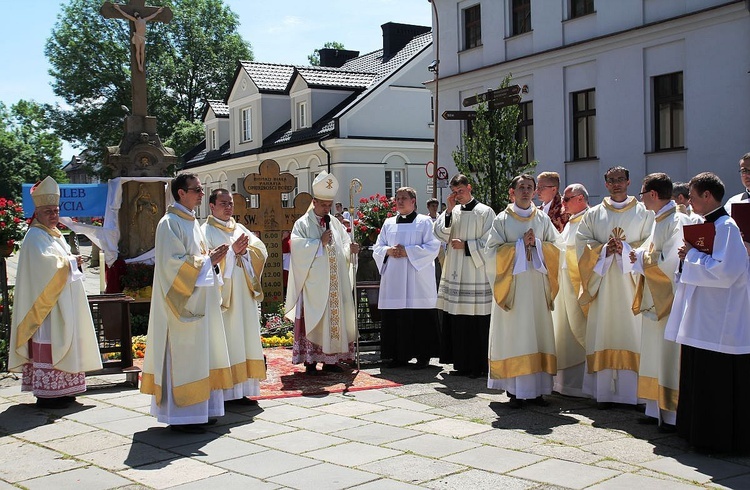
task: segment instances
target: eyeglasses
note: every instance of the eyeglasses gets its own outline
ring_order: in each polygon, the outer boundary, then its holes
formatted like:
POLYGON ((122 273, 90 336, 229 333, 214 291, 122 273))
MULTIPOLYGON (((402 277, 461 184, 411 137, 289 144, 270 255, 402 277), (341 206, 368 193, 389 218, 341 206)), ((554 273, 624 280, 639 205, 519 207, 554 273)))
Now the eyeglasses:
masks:
POLYGON ((572 199, 581 195, 583 194, 577 194, 579 195, 574 195, 562 198, 563 202, 568 202, 572 199))
POLYGON ((537 188, 538 189, 553 188, 557 186, 552 185, 538 185, 537 188))
POLYGON ((193 191, 197 193, 204 193, 204 188, 201 186, 197 186, 195 187, 190 187, 186 188, 186 191, 193 191))
POLYGON ((609 178, 605 181, 609 184, 620 184, 624 183, 628 181, 628 178, 624 177, 620 177, 620 178, 613 179, 615 178, 609 178))
POLYGON ((647 194, 651 191, 649 190, 647 191, 643 191, 638 193, 638 196, 644 196, 642 195, 647 194))
POLYGON ((747 168, 743 167, 739 169, 739 173, 745 175, 750 174, 750 168, 747 168))

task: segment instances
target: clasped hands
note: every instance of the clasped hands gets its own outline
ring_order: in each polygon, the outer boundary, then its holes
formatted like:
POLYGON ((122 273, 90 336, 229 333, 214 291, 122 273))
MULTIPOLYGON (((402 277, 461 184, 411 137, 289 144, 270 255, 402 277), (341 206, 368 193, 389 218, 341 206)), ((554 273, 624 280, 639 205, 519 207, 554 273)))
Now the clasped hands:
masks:
POLYGON ((400 244, 387 248, 386 255, 395 258, 403 258, 407 257, 406 251, 403 245, 400 244))
MULTIPOLYGON (((614 237, 610 237, 608 241, 605 246, 606 248, 606 256, 608 257, 614 254, 622 255, 623 249, 622 239, 614 237)), ((631 262, 634 262, 632 254, 630 257, 631 262)))

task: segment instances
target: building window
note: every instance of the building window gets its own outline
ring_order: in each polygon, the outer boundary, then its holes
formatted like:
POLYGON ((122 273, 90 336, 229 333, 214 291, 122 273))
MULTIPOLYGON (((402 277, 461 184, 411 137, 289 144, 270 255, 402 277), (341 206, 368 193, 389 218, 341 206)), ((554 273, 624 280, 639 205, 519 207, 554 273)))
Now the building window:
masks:
POLYGON ((534 160, 534 145, 533 122, 533 101, 524 102, 519 105, 519 121, 516 134, 516 140, 520 143, 527 141, 528 143, 522 154, 522 163, 527 164, 534 160))
POLYGON ((683 72, 678 72, 670 74, 654 77, 654 105, 655 151, 680 148, 684 148, 684 110, 683 87, 683 72))
POLYGON ((583 91, 572 93, 573 152, 573 160, 587 159, 596 157, 596 120, 595 89, 592 89, 583 91))
POLYGON ((511 15, 512 21, 512 35, 519 35, 531 31, 531 0, 512 0, 512 11, 511 15))
POLYGON ((247 108, 242 110, 242 133, 241 142, 247 142, 252 141, 252 112, 251 108, 247 108))
POLYGON ((481 17, 480 6, 479 4, 464 10, 464 49, 470 49, 481 45, 481 17))
POLYGON ((298 128, 304 128, 308 126, 307 119, 307 102, 301 102, 297 104, 298 111, 297 109, 297 123, 298 128))
POLYGON ((385 170, 385 195, 388 197, 395 197, 396 190, 402 187, 402 170, 385 170))
POLYGON ((217 132, 215 129, 211 129, 213 130, 210 130, 210 150, 215 150, 218 148, 217 139, 217 132))
POLYGON ((594 13, 594 0, 570 0, 570 19, 584 16, 590 14, 594 13))

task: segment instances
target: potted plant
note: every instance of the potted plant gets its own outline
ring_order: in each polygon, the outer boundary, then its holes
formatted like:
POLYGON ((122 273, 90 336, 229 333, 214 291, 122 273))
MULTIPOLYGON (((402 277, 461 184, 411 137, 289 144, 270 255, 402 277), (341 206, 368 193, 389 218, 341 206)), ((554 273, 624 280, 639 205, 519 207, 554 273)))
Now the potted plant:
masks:
POLYGON ((11 256, 19 247, 19 243, 23 238, 27 230, 27 224, 23 216, 23 209, 21 205, 4 197, 0 197, 0 255, 7 257, 11 256))
POLYGON ((151 298, 154 270, 154 266, 146 263, 131 263, 126 265, 125 274, 120 278, 120 282, 123 289, 123 293, 136 299, 140 298, 147 299, 151 298))

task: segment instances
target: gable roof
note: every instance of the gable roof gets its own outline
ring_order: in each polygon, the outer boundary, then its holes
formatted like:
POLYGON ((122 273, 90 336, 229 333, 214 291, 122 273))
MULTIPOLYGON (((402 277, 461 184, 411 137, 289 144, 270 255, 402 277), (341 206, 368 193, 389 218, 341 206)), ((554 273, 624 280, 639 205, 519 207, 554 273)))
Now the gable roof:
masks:
POLYGON ((336 88, 365 89, 372 83, 376 76, 374 73, 350 71, 338 68, 306 67, 296 67, 294 71, 300 75, 305 81, 310 88, 336 88))

